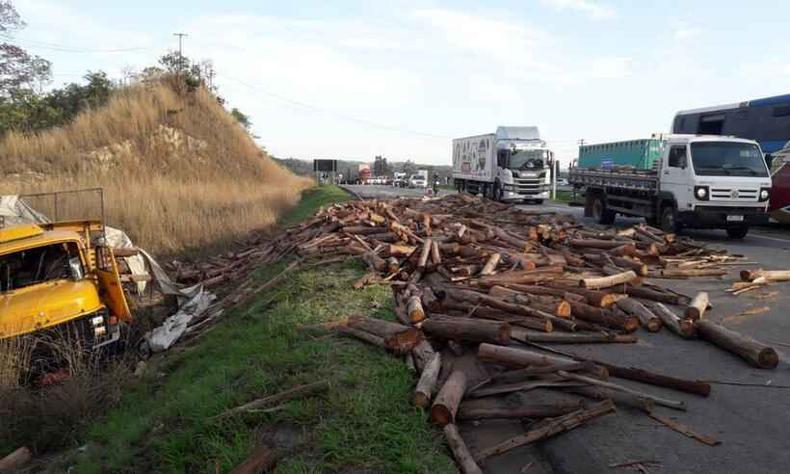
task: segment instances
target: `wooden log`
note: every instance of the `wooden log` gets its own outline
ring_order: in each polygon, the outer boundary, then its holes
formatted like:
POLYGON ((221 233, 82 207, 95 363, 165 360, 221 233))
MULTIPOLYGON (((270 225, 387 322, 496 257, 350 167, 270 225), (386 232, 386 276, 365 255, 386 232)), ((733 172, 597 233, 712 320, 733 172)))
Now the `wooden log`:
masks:
POLYGON ((522 284, 539 283, 545 281, 549 281, 558 277, 563 271, 563 267, 556 266, 550 267, 540 267, 530 270, 520 270, 500 273, 495 275, 484 276, 478 279, 480 284, 485 286, 504 285, 509 283, 522 284))
POLYGON ((369 235, 379 233, 381 233, 386 230, 382 227, 360 226, 347 226, 342 228, 342 232, 349 234, 365 235, 369 235))
POLYGON ((593 289, 610 288, 617 285, 621 285, 635 281, 638 277, 635 272, 630 270, 616 274, 599 277, 584 278, 580 280, 580 286, 584 288, 593 289))
POLYGON ((557 401, 557 402, 543 404, 521 405, 513 407, 491 406, 477 406, 473 404, 475 402, 465 402, 461 404, 457 416, 458 420, 508 419, 529 418, 543 418, 560 416, 582 408, 582 404, 578 402, 557 401))
POLYGON ((629 296, 645 299, 667 304, 679 305, 683 301, 683 297, 679 295, 671 293, 660 292, 649 288, 630 285, 625 285, 625 293, 629 296))
POLYGON ((460 341, 481 342, 489 342, 503 344, 509 342, 511 334, 511 328, 508 323, 470 318, 454 317, 444 317, 435 316, 423 322, 420 328, 425 332, 430 335, 437 338, 460 341))
POLYGON ((438 243, 434 240, 433 242, 432 240, 431 255, 431 259, 434 265, 439 265, 442 263, 441 252, 438 243))
POLYGON ((596 255, 586 255, 585 258, 589 261, 598 265, 604 265, 609 263, 613 264, 622 270, 626 270, 629 269, 634 271, 637 275, 646 276, 648 272, 648 268, 647 265, 640 261, 633 259, 622 257, 615 257, 600 255, 596 255))
POLYGON ((362 254, 362 258, 368 265, 372 270, 379 272, 383 272, 387 271, 388 267, 387 261, 380 257, 373 252, 367 252, 362 254))
POLYGON ((25 447, 21 447, 0 459, 0 472, 4 473, 9 472, 15 472, 32 459, 32 454, 29 448, 25 447))
POLYGON ((721 443, 721 442, 711 436, 698 433, 686 425, 682 424, 667 417, 651 412, 647 414, 648 416, 670 428, 691 438, 699 441, 710 446, 715 446, 721 443))
POLYGON ((621 309, 627 313, 637 317, 644 328, 651 332, 658 332, 661 328, 661 320, 649 309, 636 299, 630 297, 617 301, 616 305, 621 309))
POLYGON ((571 359, 558 357, 520 348, 499 346, 486 343, 482 343, 478 348, 478 357, 482 360, 497 363, 503 365, 516 367, 535 366, 541 366, 561 364, 565 364, 574 361, 571 359))
POLYGON ((281 453, 268 446, 261 446, 252 453, 247 459, 230 471, 230 474, 257 474, 271 471, 281 457, 281 453))
POLYGON ((572 317, 603 326, 608 328, 622 330, 630 333, 635 331, 639 326, 639 321, 637 317, 626 315, 622 315, 606 309, 597 307, 574 301, 569 301, 572 317))
POLYGON ((425 269, 427 265, 427 262, 431 252, 433 239, 429 238, 424 241, 421 253, 420 254, 417 265, 418 268, 425 269))
POLYGON ((694 297, 686 308, 684 314, 686 318, 695 321, 701 318, 710 305, 709 300, 708 292, 699 292, 694 297))
POLYGON ((388 246, 388 255, 396 257, 407 257, 414 253, 416 249, 416 247, 410 245, 392 244, 388 246))
POLYGON ((375 318, 369 318, 357 316, 353 316, 349 318, 348 326, 357 329, 376 335, 383 338, 387 348, 398 353, 404 354, 409 351, 419 342, 420 338, 419 330, 393 322, 375 318))
POLYGON ((467 377, 464 371, 455 367, 441 388, 435 399, 431 409, 431 418, 434 423, 440 426, 444 426, 455 422, 455 417, 458 407, 467 387, 467 377))
POLYGON ((609 249, 613 249, 622 246, 624 242, 613 240, 587 239, 570 239, 568 242, 571 247, 582 248, 609 249))
POLYGON ((633 343, 638 342, 638 338, 633 335, 624 335, 605 333, 589 333, 585 334, 575 333, 550 333, 552 334, 537 333, 525 330, 514 329, 510 337, 514 340, 528 342, 544 342, 564 344, 612 343, 633 343))
POLYGON ((661 319, 664 326, 674 333, 686 339, 694 337, 695 331, 693 321, 680 318, 662 303, 654 302, 650 306, 654 313, 661 319))
POLYGON ((421 292, 421 302, 423 308, 434 312, 438 311, 441 305, 438 299, 433 291, 431 287, 424 287, 421 292))
POLYGON ((480 398, 500 395, 517 392, 527 391, 542 388, 551 388, 581 386, 577 383, 558 380, 527 380, 525 381, 488 386, 477 388, 467 394, 467 398, 480 398))
POLYGON ((513 326, 519 326, 548 333, 553 331, 553 324, 550 320, 539 318, 533 318, 510 314, 497 309, 484 306, 476 306, 462 305, 463 309, 468 312, 468 316, 473 317, 479 317, 485 319, 508 322, 513 326))
POLYGON ((407 303, 407 310, 411 323, 417 323, 425 320, 426 316, 425 312, 422 305, 421 299, 421 295, 413 295, 408 298, 407 303))
POLYGON ((663 269, 656 272, 649 272, 648 276, 652 278, 683 279, 693 277, 722 276, 728 274, 727 270, 713 268, 703 269, 677 269, 674 268, 670 269, 663 269))
POLYGON ((444 426, 443 431, 455 459, 463 474, 483 474, 483 472, 477 464, 474 458, 468 449, 455 424, 451 423, 444 426))
POLYGON ((524 295, 515 290, 502 286, 497 285, 490 288, 488 294, 490 296, 523 305, 531 306, 538 309, 559 317, 568 318, 571 312, 570 304, 562 299, 558 300, 554 298, 540 295, 524 295))
POLYGON ((790 281, 790 270, 774 270, 772 271, 759 269, 757 270, 741 270, 740 275, 741 279, 745 281, 753 281, 761 277, 765 281, 779 282, 780 281, 790 281))
POLYGON ((245 404, 229 409, 217 416, 221 418, 247 411, 254 410, 276 405, 296 398, 300 398, 327 391, 330 385, 328 380, 323 380, 313 383, 297 386, 274 395, 254 400, 245 404))
POLYGON ((390 274, 399 272, 400 266, 400 265, 396 257, 390 257, 386 260, 387 264, 387 270, 390 274))
POLYGON ((368 332, 350 327, 339 327, 338 331, 342 333, 356 338, 368 343, 382 348, 387 349, 387 346, 384 340, 384 338, 368 332))
POLYGON ((751 364, 756 367, 765 369, 774 368, 778 365, 779 358, 777 352, 772 348, 756 340, 708 320, 697 320, 695 326, 699 337, 708 341, 739 356, 751 364))
POLYGON ((685 410, 686 406, 685 402, 677 400, 669 399, 650 394, 629 388, 615 383, 604 381, 591 377, 564 371, 558 371, 557 374, 566 379, 582 382, 631 394, 644 399, 649 400, 659 405, 678 410, 685 410))
POLYGON ((502 256, 498 253, 492 253, 489 257, 486 263, 480 272, 482 276, 495 274, 494 272, 502 256))
POLYGON ((615 407, 611 400, 606 400, 593 405, 588 408, 581 409, 558 417, 549 419, 535 428, 521 435, 516 436, 487 449, 479 451, 475 457, 479 462, 491 456, 498 455, 515 448, 551 437, 563 432, 573 429, 593 419, 615 411, 615 407))
POLYGON ((560 390, 578 395, 595 400, 610 400, 619 405, 626 406, 649 413, 654 409, 654 405, 651 401, 626 393, 594 386, 579 387, 561 388, 560 390))
POLYGON ((433 394, 441 367, 441 353, 435 353, 433 357, 425 366, 416 387, 413 400, 415 405, 421 408, 426 408, 430 405, 430 401, 433 394))

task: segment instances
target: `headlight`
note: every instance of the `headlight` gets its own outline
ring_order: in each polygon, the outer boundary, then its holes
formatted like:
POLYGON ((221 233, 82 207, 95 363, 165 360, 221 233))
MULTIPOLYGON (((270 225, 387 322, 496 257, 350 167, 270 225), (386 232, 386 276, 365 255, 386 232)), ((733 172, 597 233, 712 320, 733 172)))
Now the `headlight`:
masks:
POLYGON ((695 189, 694 193, 697 199, 702 200, 708 200, 709 198, 708 186, 696 186, 695 189))
POLYGON ((767 201, 769 198, 770 194, 770 190, 767 188, 761 188, 759 195, 759 201, 767 201))

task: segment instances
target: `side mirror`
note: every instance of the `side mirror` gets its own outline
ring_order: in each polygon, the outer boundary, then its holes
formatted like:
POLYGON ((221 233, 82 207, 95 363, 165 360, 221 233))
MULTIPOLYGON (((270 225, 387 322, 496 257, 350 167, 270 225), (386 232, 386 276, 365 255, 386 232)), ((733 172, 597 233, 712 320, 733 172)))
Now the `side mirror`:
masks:
POLYGON ((79 281, 83 279, 84 275, 82 265, 79 257, 73 257, 69 259, 68 264, 71 277, 73 281, 79 281))

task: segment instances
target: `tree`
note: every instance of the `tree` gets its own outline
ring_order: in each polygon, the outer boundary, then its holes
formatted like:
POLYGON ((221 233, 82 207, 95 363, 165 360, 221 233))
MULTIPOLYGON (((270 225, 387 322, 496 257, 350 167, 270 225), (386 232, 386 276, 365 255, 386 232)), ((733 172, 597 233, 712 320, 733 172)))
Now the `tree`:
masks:
POLYGON ((230 113, 245 129, 249 129, 251 126, 251 122, 248 116, 240 111, 240 110, 234 107, 230 113))
MULTIPOLYGON (((3 41, 0 45, 0 99, 8 99, 19 89, 32 89, 49 81, 51 74, 51 63, 43 58, 30 54, 19 46, 3 41)), ((26 25, 10 1, 6 0, 0 0, 0 33, 9 38, 15 32, 25 27, 26 25)))

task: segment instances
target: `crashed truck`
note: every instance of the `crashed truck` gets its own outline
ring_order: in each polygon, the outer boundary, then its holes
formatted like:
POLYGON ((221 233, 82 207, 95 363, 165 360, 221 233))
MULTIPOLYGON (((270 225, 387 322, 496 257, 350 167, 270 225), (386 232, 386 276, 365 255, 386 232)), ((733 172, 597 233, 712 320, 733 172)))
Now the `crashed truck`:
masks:
POLYGON ((48 346, 50 342, 67 340, 85 350, 109 348, 122 341, 122 328, 133 321, 127 297, 130 287, 136 287, 141 294, 147 280, 153 279, 163 294, 175 295, 179 302, 179 310, 159 327, 145 335, 144 344, 152 351, 165 350, 180 336, 191 318, 205 310, 214 298, 199 285, 184 289, 176 287, 149 254, 137 249, 124 257, 126 269, 131 271, 123 283, 114 251, 133 248, 126 234, 104 225, 103 210, 103 192, 99 189, 85 190, 100 196, 100 218, 79 220, 57 220, 52 221, 29 204, 30 197, 51 199, 56 203, 73 192, 47 193, 27 196, 0 196, 0 339, 31 337, 34 342, 34 355, 40 359, 48 359, 52 350, 48 346), (146 262, 152 276, 145 269, 146 262))

